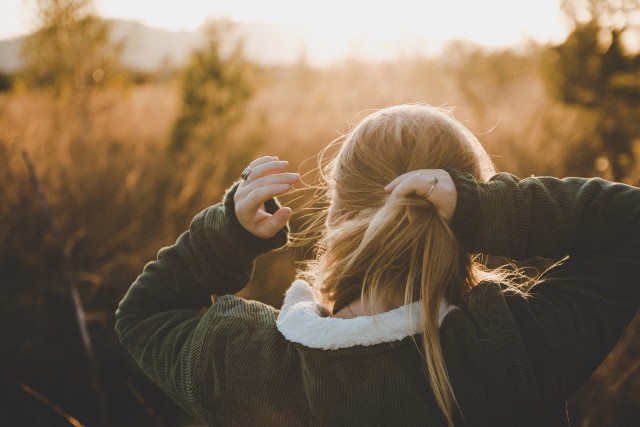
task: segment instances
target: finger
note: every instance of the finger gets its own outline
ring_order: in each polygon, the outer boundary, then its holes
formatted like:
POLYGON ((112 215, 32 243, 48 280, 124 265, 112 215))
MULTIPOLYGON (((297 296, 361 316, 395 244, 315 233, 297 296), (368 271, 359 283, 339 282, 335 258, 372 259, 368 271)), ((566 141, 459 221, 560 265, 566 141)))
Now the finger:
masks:
POLYGON ((420 177, 407 177, 407 178, 398 183, 393 189, 389 198, 390 202, 407 196, 411 194, 418 194, 418 181, 419 180, 415 179, 420 177))
POLYGON ((273 161, 277 161, 280 159, 276 156, 264 156, 254 160, 248 165, 250 168, 254 168, 262 164, 273 161))
POLYGON ((407 172, 397 177, 383 188, 388 192, 393 191, 399 184, 405 180, 415 176, 424 176, 428 177, 433 176, 437 176, 440 170, 436 169, 418 169, 420 170, 415 170, 407 172))
POLYGON ((439 180, 436 176, 438 174, 428 175, 422 172, 418 172, 408 177, 402 181, 394 188, 390 197, 390 200, 394 200, 398 198, 414 194, 421 197, 427 197, 435 188, 439 180))
POLYGON ((247 193, 252 191, 254 189, 265 186, 275 184, 287 184, 291 185, 295 183, 301 178, 299 173, 284 172, 282 173, 276 173, 272 175, 267 175, 257 179, 253 179, 245 185, 243 191, 247 193))
POLYGON ((292 210, 287 207, 281 208, 269 217, 264 219, 263 221, 259 226, 259 230, 260 234, 266 237, 272 237, 284 227, 290 218, 292 214, 292 210))
POLYGON ((252 182, 264 176, 284 171, 288 168, 289 164, 287 161, 276 160, 274 161, 270 161, 264 162, 252 168, 248 181, 252 182))
POLYGON ((235 203, 238 203, 242 200, 247 198, 250 193, 258 188, 276 184, 287 184, 290 186, 299 181, 300 177, 300 173, 293 173, 283 172, 265 176, 256 180, 245 180, 240 185, 234 196, 235 203))
POLYGON ((405 173, 397 177, 384 187, 384 189, 388 192, 390 192, 394 190, 398 184, 413 174, 418 173, 420 172, 418 171, 411 171, 406 173, 405 173))
POLYGON ((265 186, 261 186, 249 192, 243 200, 237 203, 237 204, 241 210, 249 212, 257 212, 266 201, 270 199, 286 193, 291 187, 291 185, 286 183, 277 183, 265 186))
MULTIPOLYGON (((266 163, 277 161, 279 160, 277 156, 263 156, 252 161, 245 170, 249 170, 249 176, 245 178, 243 174, 243 181, 241 184, 247 183, 245 182, 249 180, 254 176, 254 169, 257 167, 266 163)), ((244 170, 243 173, 244 175, 244 170)))

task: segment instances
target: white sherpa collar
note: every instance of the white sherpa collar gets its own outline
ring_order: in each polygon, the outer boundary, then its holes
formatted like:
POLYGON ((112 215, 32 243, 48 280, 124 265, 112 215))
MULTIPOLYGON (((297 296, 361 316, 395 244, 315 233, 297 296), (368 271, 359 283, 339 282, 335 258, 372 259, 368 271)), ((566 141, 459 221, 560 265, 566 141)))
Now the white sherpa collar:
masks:
MULTIPOLYGON (((296 280, 286 292, 285 299, 277 320, 277 327, 287 340, 312 348, 325 349, 336 349, 352 347, 358 345, 368 346, 385 342, 397 341, 421 332, 420 320, 421 310, 419 302, 415 302, 390 311, 370 316, 362 316, 351 319, 345 319, 325 316, 326 308, 320 304, 316 291, 306 282, 302 280, 296 280)), ((441 302, 439 319, 440 325, 447 314, 458 307, 441 302)))

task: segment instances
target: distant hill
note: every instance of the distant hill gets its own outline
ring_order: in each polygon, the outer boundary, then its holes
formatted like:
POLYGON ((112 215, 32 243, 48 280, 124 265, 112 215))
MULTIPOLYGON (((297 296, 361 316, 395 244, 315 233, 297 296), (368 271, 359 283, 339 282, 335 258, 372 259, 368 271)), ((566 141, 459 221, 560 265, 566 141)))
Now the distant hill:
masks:
MULTIPOLYGON (((114 41, 124 41, 124 48, 121 58, 123 65, 131 69, 143 71, 154 71, 164 64, 183 65, 188 59, 191 52, 204 44, 205 38, 204 28, 193 31, 171 31, 148 27, 134 21, 112 20, 112 37, 114 41)), ((256 62, 270 65, 291 63, 296 61, 303 49, 302 41, 278 26, 266 24, 245 24, 233 23, 225 37, 226 47, 232 47, 239 39, 243 40, 245 54, 247 58, 256 62)), ((24 37, 0 41, 0 71, 16 72, 21 66, 20 50, 24 37)))

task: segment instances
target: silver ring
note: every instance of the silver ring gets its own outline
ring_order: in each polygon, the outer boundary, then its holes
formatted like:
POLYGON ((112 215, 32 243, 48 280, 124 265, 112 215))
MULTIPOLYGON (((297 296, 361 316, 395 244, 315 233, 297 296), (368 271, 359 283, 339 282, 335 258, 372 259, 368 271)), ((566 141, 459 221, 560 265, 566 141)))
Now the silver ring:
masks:
POLYGON ((246 167, 241 174, 241 179, 247 181, 251 173, 252 169, 251 167, 246 167))
POLYGON ((425 199, 428 198, 435 188, 438 182, 438 178, 437 177, 433 177, 430 181, 431 181, 431 187, 427 193, 424 197, 425 199))

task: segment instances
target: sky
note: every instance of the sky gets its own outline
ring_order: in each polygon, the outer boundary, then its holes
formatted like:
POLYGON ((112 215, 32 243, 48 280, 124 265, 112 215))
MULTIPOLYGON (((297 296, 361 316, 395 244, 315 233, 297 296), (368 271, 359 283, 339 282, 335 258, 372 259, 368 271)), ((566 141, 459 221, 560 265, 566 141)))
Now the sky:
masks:
MULTIPOLYGON (((559 8, 559 0, 288 0, 94 0, 95 9, 102 17, 135 20, 153 27, 175 30, 190 30, 201 26, 206 19, 227 18, 239 22, 273 24, 300 35, 309 47, 308 55, 346 54, 375 55, 377 50, 382 49, 413 53, 435 51, 447 41, 454 39, 466 39, 479 44, 494 47, 521 45, 531 40, 543 43, 561 41, 566 35, 568 28, 559 8)), ((2 13, 0 17, 0 40, 30 32, 35 26, 33 15, 34 0, 2 0, 2 13)))

